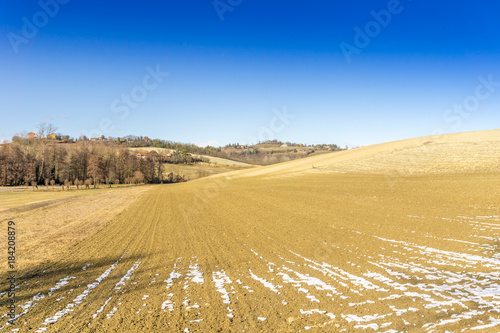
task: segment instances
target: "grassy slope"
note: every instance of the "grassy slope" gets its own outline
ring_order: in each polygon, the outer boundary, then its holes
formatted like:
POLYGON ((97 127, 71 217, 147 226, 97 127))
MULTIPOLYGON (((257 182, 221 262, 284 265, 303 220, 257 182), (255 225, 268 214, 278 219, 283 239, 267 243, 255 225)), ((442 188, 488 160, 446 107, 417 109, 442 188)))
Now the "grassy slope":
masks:
MULTIPOLYGON (((67 247, 97 231, 102 226, 122 212, 130 203, 152 188, 151 186, 138 186, 129 188, 123 187, 119 188, 56 192, 10 192, 0 194, 10 196, 18 200, 18 204, 12 208, 0 211, 0 221, 2 228, 6 228, 7 221, 12 220, 16 223, 17 235, 17 259, 18 269, 24 270, 28 267, 38 265, 43 261, 51 259, 62 252, 67 247), (38 200, 42 198, 50 198, 43 201, 38 200)), ((5 252, 1 252, 0 259, 2 263, 6 262, 5 252)), ((4 272, 5 266, 1 265, 0 272, 4 272)))
POLYGON ((233 177, 270 176, 282 176, 292 174, 317 173, 325 172, 395 174, 423 174, 500 171, 500 130, 459 133, 440 136, 433 136, 404 140, 363 147, 345 151, 334 152, 250 170, 236 171, 227 175, 233 177))
POLYGON ((158 153, 162 153, 166 154, 168 153, 172 153, 176 150, 172 149, 171 149, 152 147, 133 147, 128 149, 132 151, 133 152, 146 152, 155 151, 158 153))
POLYGON ((113 188, 110 188, 105 185, 101 185, 98 189, 93 189, 78 190, 72 185, 72 190, 68 191, 66 190, 62 191, 60 186, 56 186, 54 190, 50 185, 48 191, 45 186, 39 186, 39 189, 33 191, 32 187, 24 188, 26 187, 18 187, 14 188, 10 187, 2 187, 0 191, 0 211, 6 210, 27 205, 48 203, 59 200, 69 198, 96 194, 115 190, 118 187, 126 187, 129 185, 113 185, 113 188))
POLYGON ((185 176, 186 179, 193 180, 213 175, 225 173, 239 169, 241 168, 235 167, 229 167, 220 165, 216 165, 204 163, 197 163, 192 165, 176 164, 164 164, 164 176, 171 172, 175 174, 181 175, 185 176))
POLYGON ((210 163, 212 163, 218 165, 230 167, 244 167, 242 168, 249 167, 254 167, 253 165, 246 163, 231 160, 222 158, 205 155, 200 155, 192 154, 193 156, 198 157, 204 157, 209 159, 210 163))
MULTIPOLYGON (((209 159, 211 163, 218 164, 226 166, 235 166, 248 167, 252 167, 252 165, 245 163, 230 160, 222 158, 214 157, 206 155, 202 155, 192 154, 192 156, 201 157, 205 157, 209 159)), ((136 152, 144 152, 155 151, 159 153, 173 153, 174 151, 173 149, 169 149, 152 147, 140 147, 136 148, 129 148, 131 151, 136 152)))

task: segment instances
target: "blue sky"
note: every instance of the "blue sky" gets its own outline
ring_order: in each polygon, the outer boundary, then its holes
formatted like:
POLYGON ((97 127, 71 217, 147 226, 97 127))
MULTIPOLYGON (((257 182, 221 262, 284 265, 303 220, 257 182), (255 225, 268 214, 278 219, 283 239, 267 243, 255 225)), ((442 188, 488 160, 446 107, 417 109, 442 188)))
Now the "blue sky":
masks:
POLYGON ((246 0, 172 1, 119 1, 43 0, 4 3, 0 12, 0 108, 1 112, 0 139, 9 139, 17 132, 34 130, 40 122, 50 122, 59 126, 59 132, 77 137, 83 133, 90 135, 122 136, 133 134, 184 142, 223 144, 272 138, 308 143, 334 143, 352 146, 363 145, 433 134, 500 128, 500 38, 499 3, 494 1, 447 1, 435 2, 419 0, 383 1, 250 1, 246 0), (291 115, 283 121, 276 117, 277 113, 291 115))

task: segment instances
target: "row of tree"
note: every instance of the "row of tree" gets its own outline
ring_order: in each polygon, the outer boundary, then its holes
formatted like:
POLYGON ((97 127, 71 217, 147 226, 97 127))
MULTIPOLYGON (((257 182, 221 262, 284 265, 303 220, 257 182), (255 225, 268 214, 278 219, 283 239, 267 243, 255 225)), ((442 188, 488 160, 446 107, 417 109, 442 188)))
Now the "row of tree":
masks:
POLYGON ((165 157, 153 151, 147 154, 145 158, 138 158, 130 153, 129 149, 115 145, 103 145, 87 141, 79 141, 73 144, 60 144, 54 143, 49 140, 39 140, 19 139, 14 142, 0 146, 0 185, 21 185, 30 184, 40 185, 73 183, 79 185, 91 181, 92 185, 103 184, 122 184, 136 182, 154 183, 174 181, 184 181, 183 177, 176 175, 163 176, 164 170, 165 157))

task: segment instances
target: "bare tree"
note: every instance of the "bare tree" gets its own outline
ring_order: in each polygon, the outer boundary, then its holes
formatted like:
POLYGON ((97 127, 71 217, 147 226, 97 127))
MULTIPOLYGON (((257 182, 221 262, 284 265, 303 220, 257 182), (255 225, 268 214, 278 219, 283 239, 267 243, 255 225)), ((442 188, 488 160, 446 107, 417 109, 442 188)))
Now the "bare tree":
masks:
POLYGON ((170 183, 173 182, 174 175, 171 171, 167 176, 167 177, 166 181, 170 183))
MULTIPOLYGON (((37 128, 38 128, 37 134, 38 138, 45 139, 49 134, 54 133, 57 129, 58 127, 53 124, 40 123, 37 128)), ((45 167, 46 153, 46 147, 47 143, 46 140, 41 140, 41 141, 37 143, 41 145, 41 149, 39 149, 40 158, 38 158, 41 162, 40 170, 41 170, 37 179, 36 178, 37 182, 41 182, 43 175, 43 171, 45 167)))
POLYGON ((90 159, 89 164, 87 170, 89 176, 93 178, 94 186, 94 188, 96 188, 97 182, 101 180, 103 176, 103 168, 102 157, 98 155, 92 155, 90 159))
POLYGON ((47 136, 48 135, 55 132, 58 128, 58 127, 53 124, 49 124, 42 122, 37 127, 38 129, 37 134, 38 138, 46 138, 47 136))
POLYGON ((116 184, 117 180, 119 183, 119 180, 117 178, 115 173, 114 172, 110 172, 107 178, 107 181, 110 188, 111 186, 111 184, 116 184))
POLYGON ((134 177, 135 181, 139 182, 137 183, 142 183, 144 180, 144 174, 140 171, 135 171, 134 173, 134 177))

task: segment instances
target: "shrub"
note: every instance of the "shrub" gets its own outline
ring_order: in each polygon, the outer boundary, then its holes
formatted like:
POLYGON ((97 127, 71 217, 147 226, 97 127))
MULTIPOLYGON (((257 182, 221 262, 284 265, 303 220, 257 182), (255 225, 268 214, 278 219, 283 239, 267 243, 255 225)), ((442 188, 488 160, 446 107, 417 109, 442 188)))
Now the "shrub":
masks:
POLYGON ((92 179, 89 178, 84 181, 84 186, 85 184, 86 189, 88 189, 92 183, 92 179))

